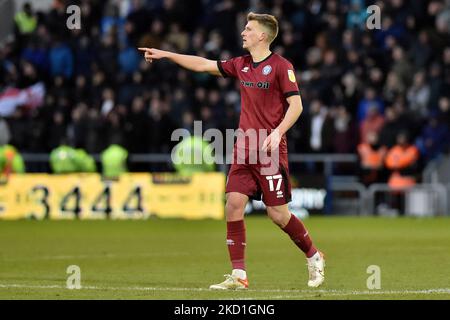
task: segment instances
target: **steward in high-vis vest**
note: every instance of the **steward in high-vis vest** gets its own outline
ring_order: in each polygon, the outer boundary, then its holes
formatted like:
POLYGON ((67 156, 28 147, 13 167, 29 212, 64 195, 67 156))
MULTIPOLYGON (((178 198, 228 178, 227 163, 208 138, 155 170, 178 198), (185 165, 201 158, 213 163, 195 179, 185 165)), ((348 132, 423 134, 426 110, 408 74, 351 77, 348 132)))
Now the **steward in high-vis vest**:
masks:
POLYGON ((0 146, 0 179, 6 179, 12 173, 25 173, 25 166, 24 161, 22 157, 15 147, 7 144, 7 145, 0 146))
POLYGON ((213 148, 205 141, 201 137, 192 136, 185 138, 179 143, 175 147, 173 154, 173 164, 176 170, 180 175, 189 176, 197 172, 211 172, 215 170, 214 158, 213 153, 213 148))
POLYGON ((68 145, 61 145, 52 150, 50 154, 50 166, 53 173, 59 174, 63 174, 74 173, 78 172, 78 166, 76 162, 76 150, 68 145))
POLYGON ((80 172, 87 173, 96 172, 96 166, 95 159, 84 150, 84 149, 79 148, 75 150, 75 160, 74 158, 77 167, 77 171, 80 172))
POLYGON ((37 17, 33 14, 31 6, 31 4, 27 2, 23 6, 23 10, 18 12, 15 16, 14 19, 17 28, 20 34, 30 34, 36 30, 37 24, 37 17))
POLYGON ((379 145, 378 136, 376 132, 369 132, 366 136, 366 140, 367 142, 359 144, 357 148, 360 161, 360 174, 362 183, 366 185, 366 186, 373 183, 382 182, 383 178, 384 166, 385 157, 387 152, 387 147, 379 145))
POLYGON ((115 179, 119 177, 123 173, 127 172, 127 165, 128 151, 119 145, 113 144, 106 149, 101 153, 101 160, 103 172, 103 177, 109 179, 115 179))
POLYGON ((385 162, 386 166, 391 172, 388 183, 391 188, 396 189, 401 189, 411 187, 416 184, 416 178, 419 156, 419 152, 416 146, 409 143, 407 133, 399 133, 397 136, 397 144, 388 151, 385 162))

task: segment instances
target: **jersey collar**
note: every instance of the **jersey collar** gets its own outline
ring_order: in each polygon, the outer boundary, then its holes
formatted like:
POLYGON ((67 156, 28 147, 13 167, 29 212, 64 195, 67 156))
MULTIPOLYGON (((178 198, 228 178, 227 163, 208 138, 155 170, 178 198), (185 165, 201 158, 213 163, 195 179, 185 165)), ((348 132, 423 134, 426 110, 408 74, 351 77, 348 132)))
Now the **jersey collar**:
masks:
POLYGON ((252 64, 253 68, 257 68, 260 64, 268 60, 274 53, 272 51, 269 56, 268 56, 262 60, 258 62, 253 62, 253 58, 252 60, 252 64))

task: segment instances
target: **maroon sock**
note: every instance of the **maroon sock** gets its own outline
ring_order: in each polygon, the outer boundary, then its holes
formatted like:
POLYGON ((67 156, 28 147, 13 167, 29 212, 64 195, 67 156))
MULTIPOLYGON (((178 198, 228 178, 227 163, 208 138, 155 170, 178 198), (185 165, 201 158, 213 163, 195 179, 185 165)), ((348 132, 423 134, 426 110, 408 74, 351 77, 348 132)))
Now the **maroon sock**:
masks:
POLYGON ((305 227, 303 223, 295 216, 291 213, 291 217, 288 223, 282 230, 288 234, 292 240, 305 254, 309 258, 314 255, 317 251, 313 244, 308 232, 305 227))
POLYGON ((227 222, 227 244, 231 262, 233 269, 240 269, 245 270, 245 258, 244 260, 246 241, 246 232, 245 227, 244 220, 240 220, 238 221, 227 222))

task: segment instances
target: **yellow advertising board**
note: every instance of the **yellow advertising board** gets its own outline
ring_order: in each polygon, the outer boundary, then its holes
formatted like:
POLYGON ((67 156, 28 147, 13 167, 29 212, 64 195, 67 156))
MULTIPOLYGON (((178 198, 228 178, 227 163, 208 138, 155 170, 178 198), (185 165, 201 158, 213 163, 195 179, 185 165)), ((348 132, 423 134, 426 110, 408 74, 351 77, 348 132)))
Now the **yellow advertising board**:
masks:
POLYGON ((203 173, 195 174, 189 178, 183 178, 175 174, 166 173, 162 174, 131 173, 122 175, 118 180, 103 180, 99 174, 90 173, 86 174, 52 175, 40 174, 11 175, 7 182, 0 184, 0 219, 19 219, 24 218, 47 219, 144 219, 150 216, 193 219, 212 218, 221 220, 224 216, 224 203, 225 177, 223 173, 203 173))

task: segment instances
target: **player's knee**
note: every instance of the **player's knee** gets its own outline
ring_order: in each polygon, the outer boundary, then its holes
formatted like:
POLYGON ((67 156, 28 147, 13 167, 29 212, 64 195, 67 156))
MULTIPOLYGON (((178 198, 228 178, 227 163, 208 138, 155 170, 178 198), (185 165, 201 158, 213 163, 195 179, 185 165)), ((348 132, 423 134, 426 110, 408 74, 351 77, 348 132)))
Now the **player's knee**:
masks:
POLYGON ((279 210, 275 209, 276 208, 267 207, 267 214, 272 221, 277 225, 281 227, 284 223, 283 213, 279 210))
POLYGON ((287 226, 286 225, 289 220, 289 216, 284 211, 271 207, 267 207, 267 211, 268 215, 273 222, 277 225, 281 227, 287 226))
POLYGON ((228 199, 225 207, 226 213, 228 217, 238 217, 243 216, 245 207, 245 204, 243 207, 243 204, 239 201, 228 199))

